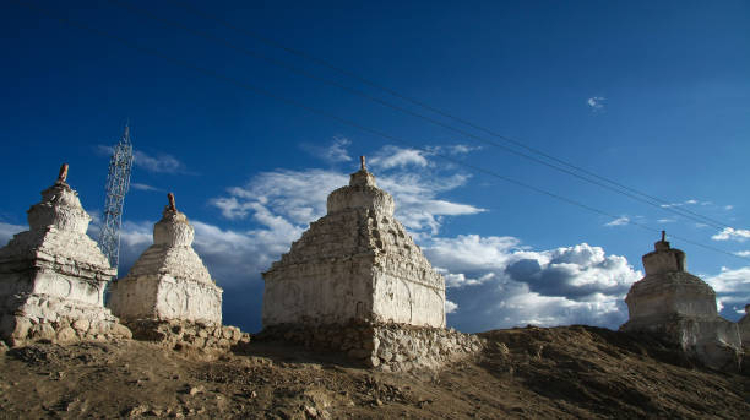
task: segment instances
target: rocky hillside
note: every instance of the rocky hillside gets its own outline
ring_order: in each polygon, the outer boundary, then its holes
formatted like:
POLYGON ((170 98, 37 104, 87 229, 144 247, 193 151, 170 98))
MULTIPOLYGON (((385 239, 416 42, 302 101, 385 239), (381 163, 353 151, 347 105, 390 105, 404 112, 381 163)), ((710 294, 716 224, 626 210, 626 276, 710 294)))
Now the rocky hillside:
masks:
POLYGON ((682 355, 678 350, 651 337, 581 326, 546 329, 533 328, 491 331, 481 335, 487 339, 487 351, 475 361, 455 365, 439 373, 403 374, 374 374, 362 368, 345 364, 335 355, 320 355, 274 343, 256 343, 210 362, 193 355, 171 352, 153 344, 138 342, 85 343, 64 347, 44 344, 9 350, 0 356, 0 418, 153 416, 219 418, 385 418, 404 417, 429 418, 500 417, 523 418, 671 417, 688 418, 743 418, 750 412, 750 375, 738 373, 729 374, 704 369, 682 355))

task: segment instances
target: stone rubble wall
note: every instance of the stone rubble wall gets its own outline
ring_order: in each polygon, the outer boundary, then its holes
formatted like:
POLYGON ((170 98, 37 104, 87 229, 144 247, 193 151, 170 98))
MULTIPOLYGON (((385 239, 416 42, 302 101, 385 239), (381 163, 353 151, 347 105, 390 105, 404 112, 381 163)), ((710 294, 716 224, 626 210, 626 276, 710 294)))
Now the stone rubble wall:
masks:
POLYGON ((225 352, 234 346, 248 344, 251 339, 250 334, 242 333, 239 327, 197 323, 181 320, 162 321, 146 319, 124 321, 132 331, 133 339, 158 343, 169 349, 179 351, 196 351, 207 353, 225 352))
POLYGON ((328 325, 312 327, 296 325, 282 325, 267 327, 256 338, 260 340, 283 341, 304 346, 319 351, 332 351, 344 354, 350 359, 381 372, 404 372, 423 369, 439 369, 448 364, 477 356, 484 346, 484 341, 475 335, 464 334, 452 329, 433 328, 394 324, 365 324, 352 323, 345 325, 328 325))
POLYGON ((77 303, 68 299, 33 294, 17 298, 17 304, 11 304, 15 309, 13 315, 3 316, 0 326, 0 335, 7 339, 10 345, 15 346, 25 345, 38 341, 47 341, 55 343, 63 343, 82 340, 96 340, 100 341, 116 339, 127 339, 131 337, 131 333, 128 328, 119 323, 109 310, 99 306, 77 303))

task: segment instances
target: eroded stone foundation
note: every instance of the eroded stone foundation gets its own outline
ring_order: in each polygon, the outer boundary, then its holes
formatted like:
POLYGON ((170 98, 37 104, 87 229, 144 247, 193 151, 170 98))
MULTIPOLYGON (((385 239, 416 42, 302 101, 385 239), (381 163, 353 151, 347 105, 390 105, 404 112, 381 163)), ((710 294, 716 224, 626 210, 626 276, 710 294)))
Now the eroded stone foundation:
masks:
POLYGON ((421 369, 439 369, 449 364, 477 356, 483 347, 483 341, 478 336, 461 333, 452 329, 422 327, 400 324, 379 324, 351 323, 346 325, 337 324, 308 327, 297 325, 279 325, 265 328, 258 338, 262 340, 278 340, 293 343, 317 350, 337 352, 355 362, 382 372, 405 372, 421 369))
POLYGON ((189 321, 141 319, 142 320, 129 320, 128 324, 133 334, 133 339, 157 343, 162 345, 167 349, 178 351, 191 352, 197 351, 203 354, 219 354, 225 352, 234 346, 248 344, 251 339, 250 334, 242 333, 238 327, 198 323, 189 321))

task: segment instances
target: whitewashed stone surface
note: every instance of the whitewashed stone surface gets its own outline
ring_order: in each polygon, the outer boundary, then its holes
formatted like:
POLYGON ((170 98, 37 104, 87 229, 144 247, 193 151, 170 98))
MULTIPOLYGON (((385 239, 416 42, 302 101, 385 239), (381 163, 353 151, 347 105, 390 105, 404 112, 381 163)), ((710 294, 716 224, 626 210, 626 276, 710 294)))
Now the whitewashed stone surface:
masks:
POLYGON ((719 316, 716 303, 716 295, 712 288, 698 277, 686 272, 685 253, 678 249, 672 249, 666 241, 655 242, 655 250, 643 256, 643 263, 646 273, 644 278, 633 284, 625 299, 630 313, 628 322, 622 325, 620 329, 632 331, 649 331, 663 335, 665 339, 677 343, 685 350, 695 355, 707 365, 717 368, 735 368, 738 361, 738 352, 741 345, 739 330, 737 325, 719 316))
POLYGON ((104 308, 103 297, 105 283, 114 277, 115 273, 95 242, 85 234, 91 219, 82 207, 76 192, 65 182, 59 181, 42 192, 42 201, 27 211, 30 230, 15 235, 6 246, 0 249, 0 337, 5 339, 12 345, 20 345, 39 340, 62 342, 85 339, 103 340, 113 338, 130 338, 130 331, 120 323, 108 309, 104 308))
POLYGON ((222 321, 222 289, 216 285, 197 253, 193 249, 194 229, 182 212, 167 206, 163 212, 163 217, 153 228, 154 242, 139 258, 125 277, 113 283, 110 289, 110 298, 109 305, 117 316, 129 323, 133 320, 145 319, 160 320, 181 320, 220 325, 222 321))
POLYGON ((350 185, 334 190, 327 199, 327 215, 312 223, 300 239, 292 244, 291 249, 263 275, 265 282, 263 305, 263 325, 299 324, 312 325, 343 324, 353 321, 377 323, 397 323, 441 328, 445 326, 445 282, 443 277, 434 271, 420 249, 393 215, 395 206, 391 195, 376 187, 374 175, 363 169, 350 175, 350 185))

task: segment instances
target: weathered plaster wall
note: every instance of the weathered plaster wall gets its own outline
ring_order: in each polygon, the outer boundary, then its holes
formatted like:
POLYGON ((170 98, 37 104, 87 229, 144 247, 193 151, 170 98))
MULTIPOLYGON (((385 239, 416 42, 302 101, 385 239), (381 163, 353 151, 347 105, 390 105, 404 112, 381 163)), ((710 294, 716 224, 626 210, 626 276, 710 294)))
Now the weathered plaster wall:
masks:
POLYGON ((168 274, 139 275, 137 279, 122 280, 114 282, 110 288, 111 297, 109 306, 122 320, 143 319, 155 319, 164 320, 177 319, 214 324, 222 324, 222 296, 221 289, 211 284, 182 279, 178 279, 168 274))

